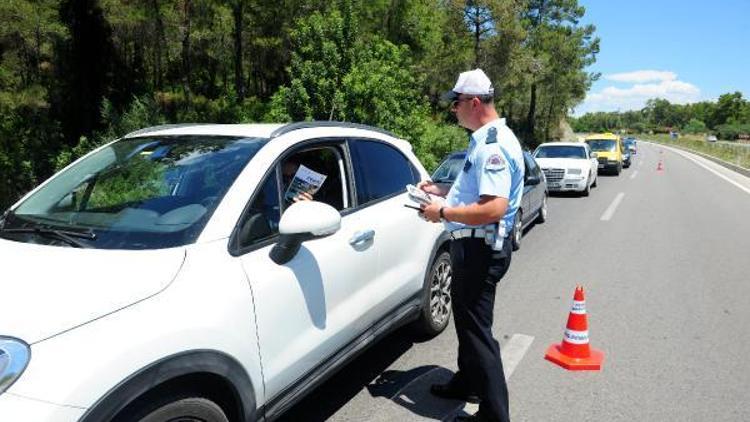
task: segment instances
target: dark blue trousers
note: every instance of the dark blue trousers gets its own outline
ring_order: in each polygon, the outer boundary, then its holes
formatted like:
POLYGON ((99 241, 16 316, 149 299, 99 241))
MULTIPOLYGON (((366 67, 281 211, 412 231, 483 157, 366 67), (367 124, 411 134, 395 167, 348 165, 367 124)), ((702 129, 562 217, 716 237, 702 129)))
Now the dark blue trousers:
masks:
POLYGON ((450 383, 457 388, 477 394, 480 398, 479 413, 481 420, 503 422, 509 422, 508 393, 503 370, 499 345, 492 335, 493 312, 497 282, 507 273, 511 260, 511 243, 506 237, 502 251, 493 251, 482 238, 464 238, 451 241, 450 250, 452 269, 452 282, 451 291, 453 315, 458 339, 458 370, 450 383))

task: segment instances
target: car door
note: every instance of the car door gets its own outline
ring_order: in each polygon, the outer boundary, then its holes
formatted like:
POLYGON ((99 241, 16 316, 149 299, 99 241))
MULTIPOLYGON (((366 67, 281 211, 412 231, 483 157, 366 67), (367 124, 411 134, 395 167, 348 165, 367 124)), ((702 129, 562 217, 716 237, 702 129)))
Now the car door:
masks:
POLYGON ((419 218, 416 211, 403 205, 410 203, 405 190, 406 184, 416 184, 421 178, 418 171, 404 154, 391 144, 373 139, 358 138, 349 140, 357 198, 357 212, 375 232, 375 245, 379 258, 378 270, 367 289, 369 301, 363 301, 360 306, 365 307, 368 315, 365 319, 372 324, 421 291, 428 257, 435 238, 435 233, 440 227, 419 218))
POLYGON ((352 183, 344 142, 317 145, 336 156, 336 165, 322 165, 311 170, 328 173, 321 191, 330 183, 325 201, 341 207, 341 227, 335 234, 324 238, 304 242, 295 257, 286 264, 278 265, 269 258, 269 253, 278 239, 278 221, 285 208, 282 189, 282 168, 285 155, 269 171, 251 200, 240 225, 239 257, 253 293, 266 396, 272 402, 286 390, 308 379, 307 375, 348 344, 362 332, 364 308, 357 306, 357 298, 362 300, 367 293, 362 289, 378 272, 378 259, 370 224, 353 210, 351 190, 352 183), (342 196, 335 199, 335 192, 342 196))

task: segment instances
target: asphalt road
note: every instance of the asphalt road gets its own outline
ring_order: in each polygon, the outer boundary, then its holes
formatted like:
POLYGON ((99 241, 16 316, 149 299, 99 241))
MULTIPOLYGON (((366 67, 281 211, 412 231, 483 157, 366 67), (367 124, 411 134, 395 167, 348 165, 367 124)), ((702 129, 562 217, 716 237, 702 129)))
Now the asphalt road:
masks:
MULTIPOLYGON (((750 188, 750 180, 703 159, 642 141, 632 166, 618 177, 602 176, 589 198, 567 195, 550 197, 548 223, 530 227, 497 294, 494 332, 502 345, 509 385, 512 420, 521 421, 750 421, 750 188), (603 370, 596 372, 569 372, 543 359, 546 347, 561 340, 576 283, 585 287, 591 345, 605 352, 603 370)), ((424 342, 416 341, 408 330, 399 330, 367 351, 284 415, 284 421, 406 421, 449 420, 455 413, 474 410, 463 403, 436 399, 427 392, 431 383, 448 379, 455 368, 456 336, 452 325, 437 338, 424 342)))

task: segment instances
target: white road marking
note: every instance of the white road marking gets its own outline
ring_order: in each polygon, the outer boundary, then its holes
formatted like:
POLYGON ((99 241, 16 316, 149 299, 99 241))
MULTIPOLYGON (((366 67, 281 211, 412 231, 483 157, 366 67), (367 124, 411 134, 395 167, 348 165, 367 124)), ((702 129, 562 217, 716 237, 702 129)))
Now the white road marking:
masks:
POLYGON ((503 348, 501 350, 501 356, 503 364, 506 382, 510 377, 528 350, 535 337, 517 333, 513 335, 503 348))
POLYGON ((620 192, 616 197, 601 217, 600 220, 603 221, 608 221, 611 219, 620 203, 621 203, 626 193, 620 192))
POLYGON ((634 179, 638 173, 638 170, 634 170, 630 177, 630 179, 634 179))
MULTIPOLYGON (((505 378, 507 382, 526 353, 534 340, 534 336, 515 333, 501 349, 501 359, 502 359, 505 378)), ((458 412, 464 412, 470 415, 474 414, 478 411, 479 405, 472 403, 464 403, 458 407, 452 412, 447 415, 441 420, 451 420, 458 412)))

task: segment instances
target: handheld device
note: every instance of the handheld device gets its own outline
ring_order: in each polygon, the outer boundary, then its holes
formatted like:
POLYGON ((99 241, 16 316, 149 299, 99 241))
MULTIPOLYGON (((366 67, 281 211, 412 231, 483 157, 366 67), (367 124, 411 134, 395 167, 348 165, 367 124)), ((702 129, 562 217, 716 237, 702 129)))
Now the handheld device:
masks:
POLYGON ((410 208, 415 210, 419 212, 422 212, 422 209, 419 207, 407 204, 404 204, 404 207, 410 208))

